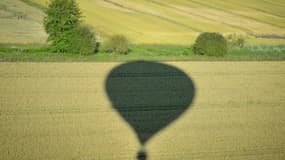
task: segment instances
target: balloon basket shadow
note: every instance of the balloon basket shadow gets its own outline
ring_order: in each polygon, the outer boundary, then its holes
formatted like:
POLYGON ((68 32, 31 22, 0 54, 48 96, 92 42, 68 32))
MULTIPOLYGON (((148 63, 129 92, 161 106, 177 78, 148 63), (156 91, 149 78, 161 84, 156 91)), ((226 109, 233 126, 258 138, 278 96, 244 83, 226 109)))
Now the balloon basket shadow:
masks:
POLYGON ((137 155, 137 160, 147 160, 147 153, 144 151, 142 150, 138 152, 137 155))

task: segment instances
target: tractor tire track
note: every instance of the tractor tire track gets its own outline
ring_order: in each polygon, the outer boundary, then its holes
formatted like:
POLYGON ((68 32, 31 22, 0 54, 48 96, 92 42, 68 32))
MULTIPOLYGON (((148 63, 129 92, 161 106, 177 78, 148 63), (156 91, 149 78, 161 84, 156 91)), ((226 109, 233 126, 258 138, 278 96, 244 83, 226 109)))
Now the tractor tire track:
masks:
POLYGON ((234 2, 230 2, 235 4, 241 6, 244 8, 252 9, 253 10, 266 14, 273 16, 275 16, 281 18, 285 18, 285 16, 281 15, 276 15, 278 14, 271 13, 263 9, 258 8, 242 4, 237 2, 238 1, 232 1, 234 2))
POLYGON ((259 0, 262 1, 265 3, 272 5, 277 5, 281 7, 285 7, 285 5, 282 4, 282 2, 273 1, 263 0, 259 0))
POLYGON ((194 12, 188 12, 184 10, 180 9, 176 7, 174 7, 170 5, 164 4, 164 3, 153 0, 148 0, 152 3, 160 5, 174 10, 182 13, 186 13, 187 14, 195 17, 199 17, 203 19, 207 20, 221 24, 229 26, 233 28, 236 28, 245 32, 249 34, 252 32, 251 30, 244 27, 239 26, 223 22, 214 20, 215 19, 209 18, 208 17, 193 13, 194 12))
POLYGON ((258 19, 248 16, 236 13, 232 11, 222 8, 217 7, 212 5, 206 4, 199 1, 199 2, 195 0, 188 0, 191 1, 193 3, 195 3, 199 5, 205 6, 209 8, 212 8, 216 10, 221 10, 227 13, 238 16, 248 19, 253 20, 253 21, 269 25, 275 27, 282 29, 284 29, 284 27, 280 25, 271 23, 269 22, 258 19))
POLYGON ((152 13, 146 12, 136 9, 128 7, 116 2, 114 2, 110 0, 102 0, 105 2, 121 8, 125 9, 138 13, 142 14, 147 15, 158 18, 165 21, 173 24, 178 25, 196 32, 202 32, 202 30, 198 29, 182 23, 180 23, 174 20, 158 15, 152 13))

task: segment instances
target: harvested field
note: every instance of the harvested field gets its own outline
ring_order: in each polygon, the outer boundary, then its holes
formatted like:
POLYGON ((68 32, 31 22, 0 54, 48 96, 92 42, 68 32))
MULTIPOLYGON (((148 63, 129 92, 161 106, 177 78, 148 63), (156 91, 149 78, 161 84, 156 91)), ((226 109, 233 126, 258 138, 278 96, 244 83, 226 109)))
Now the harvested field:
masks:
POLYGON ((42 44, 46 43, 47 34, 45 33, 44 28, 42 23, 43 21, 44 13, 39 9, 31 6, 19 0, 1 0, 0 3, 0 43, 23 44, 42 44))
MULTIPOLYGON (((65 160, 79 159, 86 160, 106 160, 110 159, 123 160, 134 160, 140 147, 139 141, 134 131, 113 108, 105 90, 105 84, 106 78, 110 71, 122 63, 0 63, 0 159, 11 160, 17 159, 28 160, 38 159, 65 160)), ((175 66, 192 78, 196 89, 196 95, 190 108, 177 119, 152 137, 145 145, 149 160, 182 160, 197 159, 212 160, 216 159, 269 160, 285 160, 285 62, 167 62, 167 64, 175 66)))
MULTIPOLYGON (((202 32, 219 32, 225 35, 233 33, 244 35, 249 43, 278 44, 284 44, 284 39, 280 38, 285 36, 285 22, 284 1, 276 1, 272 2, 267 0, 238 0, 240 1, 230 0, 225 1, 217 0, 205 0, 203 1, 195 0, 118 0, 78 0, 79 5, 83 13, 85 22, 94 28, 98 36, 104 39, 114 34, 124 34, 134 43, 145 44, 143 43, 152 44, 192 44, 195 40, 198 34, 202 32), (259 38, 263 35, 274 35, 275 39, 259 38)), ((47 6, 49 0, 31 0, 43 6, 47 6)))

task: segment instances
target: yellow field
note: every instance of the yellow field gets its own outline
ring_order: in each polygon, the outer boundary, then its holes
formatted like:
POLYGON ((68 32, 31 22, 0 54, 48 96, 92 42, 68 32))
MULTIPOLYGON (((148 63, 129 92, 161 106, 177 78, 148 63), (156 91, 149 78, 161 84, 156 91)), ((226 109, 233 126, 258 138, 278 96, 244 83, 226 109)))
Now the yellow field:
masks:
MULTIPOLYGON (((110 71, 121 63, 0 63, 0 159, 10 160, 19 159, 25 160, 38 159, 66 160, 79 159, 85 160, 89 159, 102 160, 134 160, 140 147, 138 140, 134 132, 112 107, 105 90, 106 77, 110 71)), ((149 160, 178 160, 201 159, 215 160, 226 159, 254 160, 258 159, 269 160, 285 160, 285 63, 281 62, 168 62, 168 64, 175 66, 183 71, 192 78, 196 89, 196 96, 191 108, 185 112, 182 116, 152 137, 145 145, 149 160)))
MULTIPOLYGON (((77 0, 83 13, 85 22, 92 27, 97 34, 98 39, 104 39, 109 36, 115 34, 123 34, 127 36, 132 43, 183 44, 192 44, 199 33, 207 31, 212 32, 219 32, 225 35, 232 33, 240 34, 245 36, 248 43, 255 44, 285 44, 285 11, 284 9, 285 5, 284 1, 254 0, 229 0, 225 1, 221 0, 205 0, 203 1, 195 0, 101 0, 77 0), (263 37, 258 39, 254 36, 263 37)), ((20 0, 2 0, 0 3, 0 43, 45 43, 46 37, 42 24, 44 13, 39 9, 24 3, 20 0), (23 15, 23 18, 18 19, 18 15, 23 15)), ((47 6, 50 0, 30 0, 43 6, 47 6)))
MULTIPOLYGON (((196 0, 77 0, 83 12, 84 18, 89 25, 93 26, 94 30, 98 33, 99 37, 104 38, 113 34, 125 34, 133 43, 156 43, 163 44, 167 43, 178 44, 191 44, 199 33, 207 31, 212 32, 220 32, 224 34, 236 33, 249 36, 248 41, 251 43, 284 43, 285 29, 285 3, 282 1, 276 1, 272 2, 267 0, 262 1, 258 0, 238 0, 240 1, 230 0, 226 1, 220 0, 206 0, 202 1, 196 0), (254 35, 261 36, 261 35, 270 37, 279 36, 284 38, 264 39, 262 40, 251 37, 254 35)), ((32 0, 35 2, 47 6, 48 0, 32 0)))

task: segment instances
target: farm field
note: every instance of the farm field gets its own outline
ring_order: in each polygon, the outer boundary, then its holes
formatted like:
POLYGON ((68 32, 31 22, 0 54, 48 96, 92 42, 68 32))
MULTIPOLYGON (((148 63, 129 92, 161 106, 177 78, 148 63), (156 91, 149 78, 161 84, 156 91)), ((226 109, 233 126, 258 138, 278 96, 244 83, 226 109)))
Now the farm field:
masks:
MULTIPOLYGON (((226 1, 218 0, 206 0, 204 1, 192 0, 98 0, 77 0, 82 11, 84 22, 92 28, 97 33, 97 38, 101 41, 114 34, 121 34, 126 35, 131 42, 137 44, 168 44, 191 45, 201 32, 219 32, 225 35, 233 33, 242 35, 246 38, 246 42, 252 44, 284 44, 285 30, 285 13, 284 9, 285 5, 284 1, 252 0, 242 0, 238 1, 230 0, 226 1)), ((18 44, 35 43, 44 43, 47 37, 42 26, 42 21, 44 14, 42 9, 32 4, 35 3, 46 7, 48 4, 48 0, 2 0, 0 3, 0 43, 14 43, 18 44), (23 17, 18 19, 19 15, 23 17)))
MULTIPOLYGON (((14 160, 18 159, 27 160, 45 159, 58 160, 69 160, 76 159, 89 160, 93 159, 100 160, 114 159, 119 160, 135 160, 140 146, 139 142, 134 131, 113 108, 105 89, 106 77, 114 67, 123 63, 108 63, 0 63, 0 160, 14 160)), ((149 160, 187 160, 191 159, 218 160, 222 159, 241 160, 254 160, 258 159, 269 160, 285 160, 285 62, 162 62, 166 64, 177 67, 191 77, 195 85, 196 95, 190 108, 176 120, 151 138, 145 145, 149 160)))
POLYGON ((1 0, 0 3, 0 43, 24 44, 42 44, 46 42, 47 36, 45 32, 42 24, 44 13, 39 9, 29 5, 19 0, 1 0))
MULTIPOLYGON (((284 9, 285 5, 283 1, 278 1, 242 0, 238 1, 232 0, 225 1, 219 0, 207 0, 203 1, 195 0, 134 0, 78 0, 79 5, 82 10, 86 23, 93 27, 99 36, 104 38, 114 34, 124 34, 134 43, 182 44, 189 44, 193 43, 198 34, 202 32, 219 32, 225 34, 235 33, 245 35, 250 43, 284 43, 285 29, 285 13, 284 9)), ((31 0, 46 7, 49 0, 31 0)))

